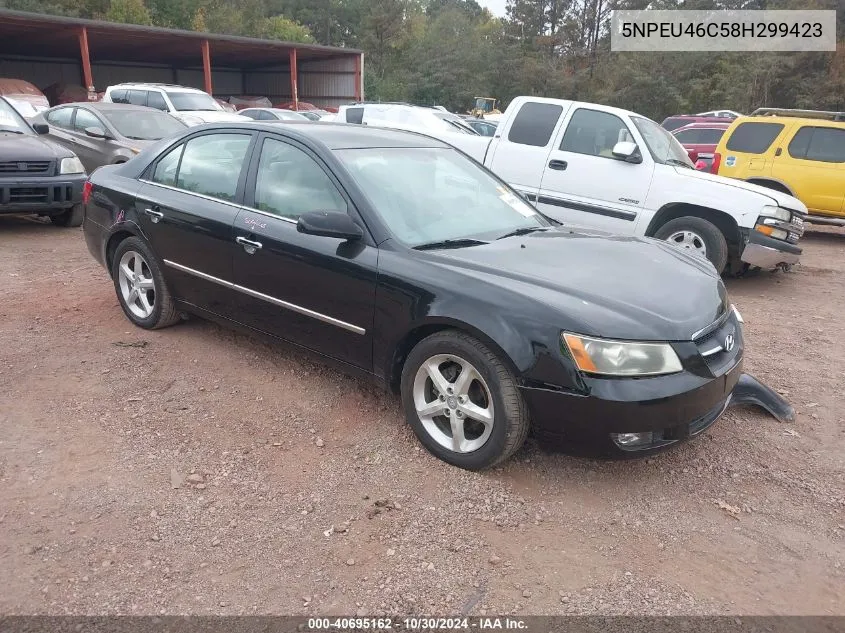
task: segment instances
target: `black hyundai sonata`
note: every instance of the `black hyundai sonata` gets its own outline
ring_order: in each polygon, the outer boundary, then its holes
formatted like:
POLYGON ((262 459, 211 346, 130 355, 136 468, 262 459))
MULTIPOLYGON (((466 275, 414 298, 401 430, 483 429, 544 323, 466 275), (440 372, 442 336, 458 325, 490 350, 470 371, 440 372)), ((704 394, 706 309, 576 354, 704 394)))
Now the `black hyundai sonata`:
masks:
POLYGON ((418 134, 335 124, 243 124, 202 125, 156 145, 126 164, 97 169, 86 184, 84 232, 89 250, 108 269, 125 315, 139 327, 151 329, 175 324, 187 312, 234 325, 307 348, 400 393, 407 419, 426 448, 446 462, 477 470, 507 459, 521 446, 529 430, 565 441, 589 440, 609 453, 639 456, 698 434, 712 424, 730 403, 741 372, 743 349, 741 321, 712 265, 663 242, 578 231, 550 222, 501 180, 449 145, 418 134))

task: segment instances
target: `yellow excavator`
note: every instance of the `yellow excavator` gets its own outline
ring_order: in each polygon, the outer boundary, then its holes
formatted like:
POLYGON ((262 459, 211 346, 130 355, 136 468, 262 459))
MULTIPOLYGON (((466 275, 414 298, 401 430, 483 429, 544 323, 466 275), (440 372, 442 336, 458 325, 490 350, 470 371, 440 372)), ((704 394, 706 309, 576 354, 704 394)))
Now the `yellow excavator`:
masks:
POLYGON ((502 113, 497 107, 497 99, 490 97, 475 97, 475 107, 470 112, 471 115, 477 118, 484 118, 485 115, 501 115, 502 113))

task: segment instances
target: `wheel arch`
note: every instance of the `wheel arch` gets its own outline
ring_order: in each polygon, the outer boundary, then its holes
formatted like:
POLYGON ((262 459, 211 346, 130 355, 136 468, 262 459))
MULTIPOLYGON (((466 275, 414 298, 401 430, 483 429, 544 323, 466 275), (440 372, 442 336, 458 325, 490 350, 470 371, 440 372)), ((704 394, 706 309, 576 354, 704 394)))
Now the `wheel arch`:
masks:
POLYGON ((652 238, 661 226, 672 220, 687 216, 699 217, 712 223, 723 233, 729 245, 738 246, 741 242, 741 235, 738 224, 734 218, 727 213, 707 207, 686 203, 670 203, 660 208, 649 224, 645 235, 652 238))
POLYGON ((143 240, 143 236, 130 225, 126 225, 117 229, 111 234, 106 242, 104 255, 105 259, 106 267, 110 276, 112 275, 112 268, 114 255, 120 243, 131 237, 138 237, 143 240))
POLYGON ((393 346, 393 353, 389 355, 390 361, 385 373, 386 383, 390 391, 395 394, 399 394, 402 372, 405 361, 413 348, 422 340, 439 332, 454 330, 471 336, 477 339, 486 346, 505 364, 515 377, 519 377, 520 373, 512 358, 500 344, 482 330, 465 321, 444 317, 437 317, 415 325, 405 333, 403 337, 393 346))
POLYGON ((773 178, 767 178, 755 177, 747 179, 748 183, 753 184, 771 189, 796 197, 796 195, 786 183, 773 178))

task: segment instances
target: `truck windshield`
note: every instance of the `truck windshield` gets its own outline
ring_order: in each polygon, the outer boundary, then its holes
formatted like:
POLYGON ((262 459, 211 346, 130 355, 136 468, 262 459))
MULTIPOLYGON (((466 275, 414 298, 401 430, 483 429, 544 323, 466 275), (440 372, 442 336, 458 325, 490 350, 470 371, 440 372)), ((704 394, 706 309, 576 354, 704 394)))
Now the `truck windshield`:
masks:
POLYGON ((441 148, 368 148, 336 150, 336 154, 372 203, 378 215, 400 242, 412 247, 448 242, 466 246, 499 238, 520 230, 550 226, 548 221, 511 189, 482 168, 453 149, 441 148))
POLYGON ((655 162, 662 164, 682 164, 687 167, 695 169, 687 152, 674 136, 668 131, 649 119, 633 116, 632 120, 639 131, 642 135, 655 162))
POLYGON ((0 97, 0 133, 28 134, 29 135, 33 134, 32 130, 25 120, 9 102, 4 98, 0 97))

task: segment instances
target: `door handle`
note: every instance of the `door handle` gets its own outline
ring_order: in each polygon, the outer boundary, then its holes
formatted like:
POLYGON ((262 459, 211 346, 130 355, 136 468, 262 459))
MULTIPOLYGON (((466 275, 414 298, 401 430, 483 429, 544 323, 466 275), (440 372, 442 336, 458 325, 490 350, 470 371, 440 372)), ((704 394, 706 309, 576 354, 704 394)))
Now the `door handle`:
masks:
POLYGON ((568 164, 566 161, 558 160, 551 160, 548 165, 549 168, 556 170, 562 171, 567 169, 568 164))
POLYGON ((151 218, 152 223, 158 223, 164 216, 164 214, 151 208, 145 208, 144 213, 151 218))
POLYGON ((235 241, 239 244, 243 246, 246 252, 251 255, 262 248, 262 243, 255 241, 249 240, 243 237, 237 237, 235 241))

